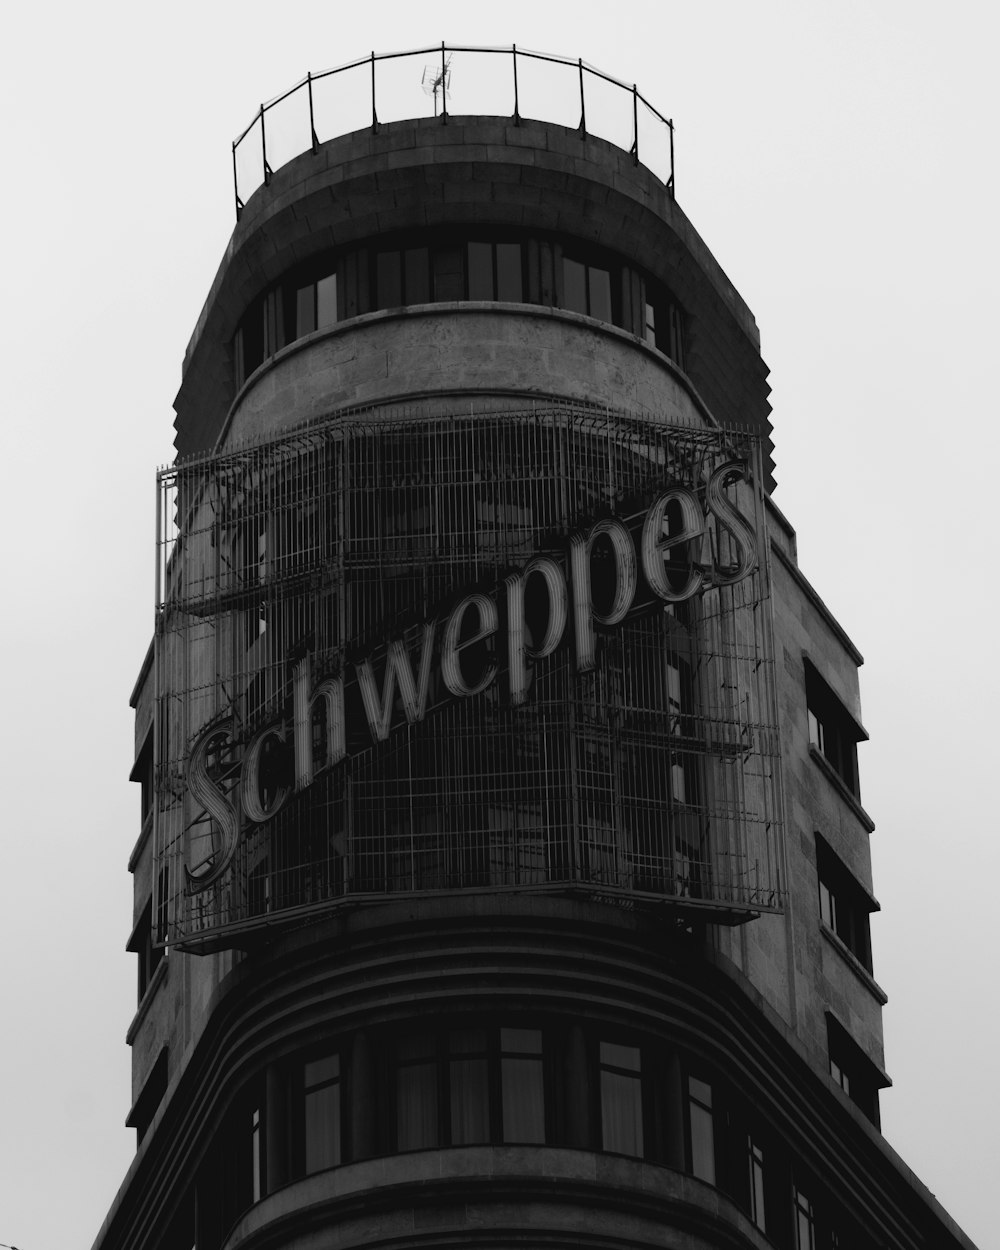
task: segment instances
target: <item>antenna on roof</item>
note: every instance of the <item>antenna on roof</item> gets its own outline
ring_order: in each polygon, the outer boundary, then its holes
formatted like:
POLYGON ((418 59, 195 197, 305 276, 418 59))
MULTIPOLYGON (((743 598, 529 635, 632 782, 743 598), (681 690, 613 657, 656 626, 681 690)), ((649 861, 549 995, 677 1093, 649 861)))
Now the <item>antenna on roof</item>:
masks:
POLYGON ((437 117, 438 90, 441 91, 443 105, 445 101, 446 94, 450 89, 451 70, 450 64, 453 55, 449 53, 443 65, 436 64, 424 66, 421 83, 424 93, 434 98, 434 116, 437 117))

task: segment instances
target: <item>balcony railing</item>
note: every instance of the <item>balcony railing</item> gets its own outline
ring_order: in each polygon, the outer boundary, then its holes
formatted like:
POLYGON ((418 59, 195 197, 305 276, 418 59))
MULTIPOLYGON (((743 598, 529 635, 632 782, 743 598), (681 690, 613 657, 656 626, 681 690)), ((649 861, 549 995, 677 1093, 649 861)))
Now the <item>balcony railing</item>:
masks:
POLYGON ((637 89, 579 60, 517 48, 484 48, 442 44, 438 46, 369 56, 318 74, 311 73, 283 94, 261 105, 253 120, 233 143, 234 188, 237 220, 248 197, 288 160, 330 139, 368 127, 377 132, 380 124, 432 115, 446 126, 450 115, 510 116, 516 125, 524 118, 548 121, 578 129, 582 138, 593 135, 609 140, 655 174, 673 195, 675 186, 673 125, 637 89))

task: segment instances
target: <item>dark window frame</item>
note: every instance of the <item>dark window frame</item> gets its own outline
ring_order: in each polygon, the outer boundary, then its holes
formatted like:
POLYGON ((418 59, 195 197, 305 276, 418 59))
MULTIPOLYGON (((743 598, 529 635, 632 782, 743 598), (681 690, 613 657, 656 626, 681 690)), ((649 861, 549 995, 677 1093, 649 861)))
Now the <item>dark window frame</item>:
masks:
POLYGON ((458 1019, 439 1029, 420 1034, 417 1040, 426 1039, 425 1053, 400 1060, 400 1042, 390 1041, 385 1050, 386 1074, 387 1144, 393 1153, 408 1153, 415 1150, 448 1148, 454 1145, 542 1145, 553 1141, 553 1086, 550 1067, 551 1044, 545 1027, 533 1021, 491 1020, 467 1022, 458 1019), (542 1091, 542 1140, 522 1141, 507 1134, 504 1124, 504 1062, 537 1059, 542 1091), (422 1144, 400 1146, 400 1070, 407 1067, 424 1067, 430 1069, 435 1123, 422 1144), (461 1065, 480 1060, 485 1063, 486 1130, 482 1141, 466 1140, 456 1131, 453 1077, 461 1065), (532 1052, 505 1047, 503 1033, 515 1030, 538 1033, 540 1050, 532 1052), (484 1045, 477 1049, 455 1049, 455 1039, 463 1033, 483 1033, 484 1045))
POLYGON ((860 794, 857 753, 857 743, 866 739, 867 735, 810 660, 804 656, 805 680, 805 696, 810 750, 818 753, 851 795, 855 802, 860 803, 860 794))
POLYGON ((686 315, 667 288, 631 265, 625 257, 577 238, 500 227, 494 230, 460 228, 431 228, 386 234, 345 249, 325 253, 293 268, 251 300, 239 321, 232 340, 232 364, 236 392, 276 352, 307 335, 371 311, 438 302, 482 300, 483 292, 472 293, 472 247, 489 247, 489 302, 535 304, 568 309, 565 293, 565 262, 583 267, 583 307, 575 310, 649 340, 645 308, 655 307, 653 345, 683 368, 686 315), (320 324, 318 288, 323 281, 334 282, 335 317, 320 324), (395 279, 391 293, 379 280, 381 267, 386 277, 393 266, 390 257, 395 257, 395 279))
POLYGON ((831 1012, 826 1012, 827 1025, 828 1055, 830 1077, 838 1085, 863 1114, 876 1128, 880 1129, 879 1090, 889 1085, 890 1081, 862 1049, 850 1034, 831 1012))
POLYGON ((296 1176, 307 1176, 340 1166, 348 1160, 346 1097, 348 1086, 346 1056, 342 1048, 336 1044, 312 1049, 296 1058, 292 1084, 291 1163, 296 1176), (310 1165, 308 1132, 309 1118, 308 1105, 311 1096, 320 1102, 324 1093, 335 1088, 337 1092, 336 1122, 331 1135, 334 1160, 319 1167, 310 1165), (308 1072, 309 1065, 319 1064, 325 1061, 335 1061, 337 1070, 333 1076, 318 1078, 310 1082, 308 1072))
POLYGON ((154 898, 152 894, 148 897, 126 945, 128 951, 137 955, 137 1002, 141 1003, 150 989, 155 975, 166 956, 167 952, 164 942, 166 935, 166 867, 160 871, 161 885, 159 897, 155 899, 156 909, 156 922, 154 927, 154 898))
POLYGON ((878 909, 878 904, 865 890, 818 831, 816 841, 817 881, 821 924, 837 937, 870 976, 873 972, 870 927, 870 914, 878 909))
POLYGON ((601 1037, 596 1044, 596 1062, 598 1122, 600 1150, 636 1158, 645 1158, 649 1152, 649 1117, 647 1105, 648 1061, 643 1053, 643 1046, 635 1040, 601 1037), (612 1099, 612 1090, 629 1088, 638 1108, 638 1149, 618 1149, 621 1143, 607 1142, 611 1127, 606 1123, 608 1106, 612 1099), (620 1063, 611 1052, 611 1048, 618 1052, 631 1051, 636 1055, 636 1066, 630 1067, 624 1061, 624 1056, 619 1056, 620 1063))

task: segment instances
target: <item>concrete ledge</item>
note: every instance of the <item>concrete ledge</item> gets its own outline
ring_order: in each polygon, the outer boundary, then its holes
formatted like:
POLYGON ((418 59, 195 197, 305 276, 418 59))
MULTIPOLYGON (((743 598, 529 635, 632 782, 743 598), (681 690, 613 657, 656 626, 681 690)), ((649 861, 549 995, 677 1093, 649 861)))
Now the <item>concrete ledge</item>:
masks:
POLYGON ((386 1248, 409 1243, 415 1233, 435 1237, 434 1245, 466 1245, 477 1230, 489 1232, 491 1239, 544 1237, 546 1247, 662 1245, 665 1231, 673 1229, 683 1250, 708 1250, 719 1247, 765 1250, 770 1244, 736 1205, 715 1188, 689 1176, 632 1158, 548 1147, 506 1147, 480 1146, 418 1152, 343 1166, 290 1184, 261 1200, 242 1216, 223 1243, 224 1250, 249 1250, 264 1245, 312 1246, 321 1233, 323 1246, 342 1247, 374 1243, 386 1248))

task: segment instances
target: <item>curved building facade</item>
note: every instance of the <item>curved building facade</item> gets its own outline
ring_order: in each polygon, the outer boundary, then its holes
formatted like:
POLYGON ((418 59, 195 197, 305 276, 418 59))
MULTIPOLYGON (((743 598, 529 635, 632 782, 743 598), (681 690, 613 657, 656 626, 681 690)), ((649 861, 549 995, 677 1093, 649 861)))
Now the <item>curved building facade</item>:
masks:
POLYGON ((970 1244, 879 1135, 883 994, 871 972, 869 821, 858 796, 858 653, 797 567, 794 533, 775 507, 766 375, 753 318, 662 182, 610 143, 538 121, 450 117, 386 125, 321 144, 276 171, 245 206, 187 353, 176 415, 178 462, 161 475, 156 633, 133 696, 144 824, 132 855, 140 1004, 130 1028, 137 1155, 95 1245, 173 1250, 273 1247, 595 1247, 966 1247, 970 1244))

